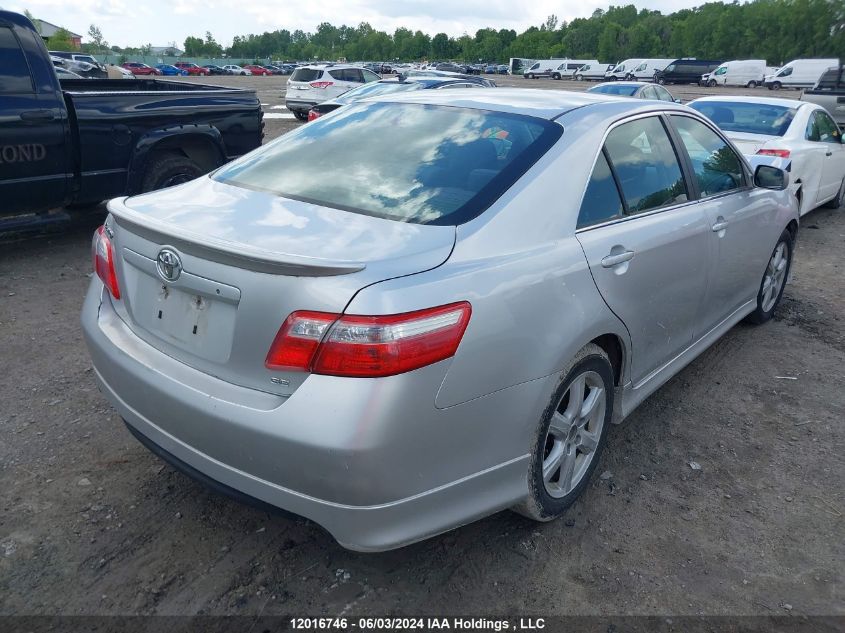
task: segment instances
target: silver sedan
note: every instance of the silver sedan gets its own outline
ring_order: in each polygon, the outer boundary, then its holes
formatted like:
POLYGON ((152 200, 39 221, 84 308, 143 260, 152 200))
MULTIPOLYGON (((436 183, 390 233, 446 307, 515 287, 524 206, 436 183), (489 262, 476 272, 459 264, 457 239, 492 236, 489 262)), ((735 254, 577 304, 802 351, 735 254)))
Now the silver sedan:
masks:
POLYGON ((587 487, 611 427, 739 321, 766 322, 777 307, 788 276, 799 215, 784 172, 760 157, 749 163, 703 115, 681 105, 552 91, 505 89, 414 92, 353 104, 299 128, 211 174, 167 190, 109 202, 109 218, 93 237, 94 275, 81 315, 99 386, 140 441, 174 466, 228 493, 309 517, 352 550, 382 550, 403 546, 509 507, 542 522, 560 516, 587 487))

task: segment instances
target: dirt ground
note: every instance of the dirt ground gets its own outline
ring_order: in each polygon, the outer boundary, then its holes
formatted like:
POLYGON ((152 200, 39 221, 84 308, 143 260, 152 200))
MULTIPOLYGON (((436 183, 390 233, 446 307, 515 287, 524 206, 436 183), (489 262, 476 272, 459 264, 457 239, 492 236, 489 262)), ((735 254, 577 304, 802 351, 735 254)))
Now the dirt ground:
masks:
MULTIPOLYGON (((86 215, 58 233, 0 239, 0 614, 152 614, 327 615, 442 614, 845 615, 845 495, 842 484, 845 473, 845 211, 817 210, 802 219, 792 277, 776 320, 758 328, 741 324, 645 402, 623 425, 612 429, 593 484, 560 521, 539 525, 507 512, 404 549, 381 554, 346 552, 316 525, 259 511, 218 496, 162 463, 134 440, 96 388, 77 317, 90 274, 90 237, 102 214, 86 215)), ((259 86, 265 111, 283 114, 278 78, 226 78, 217 82, 259 86)), ((277 117, 267 121, 268 139, 299 123, 277 117)), ((532 81, 547 89, 584 88, 575 82, 532 81)), ((674 90, 684 98, 709 91, 692 87, 674 90)), ((520 77, 499 83, 526 84, 520 77)))

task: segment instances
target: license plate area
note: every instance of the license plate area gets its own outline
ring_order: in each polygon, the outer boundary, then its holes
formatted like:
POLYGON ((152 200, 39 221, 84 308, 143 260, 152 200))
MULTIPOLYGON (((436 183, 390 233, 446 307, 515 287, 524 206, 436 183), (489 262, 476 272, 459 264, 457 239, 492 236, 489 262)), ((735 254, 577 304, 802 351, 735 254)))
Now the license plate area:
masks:
POLYGON ((132 316, 140 326, 165 344, 188 352, 198 357, 217 363, 228 362, 231 353, 239 300, 239 293, 237 289, 186 273, 182 274, 176 284, 166 283, 151 272, 148 258, 135 254, 125 259, 124 273, 126 277, 132 316))

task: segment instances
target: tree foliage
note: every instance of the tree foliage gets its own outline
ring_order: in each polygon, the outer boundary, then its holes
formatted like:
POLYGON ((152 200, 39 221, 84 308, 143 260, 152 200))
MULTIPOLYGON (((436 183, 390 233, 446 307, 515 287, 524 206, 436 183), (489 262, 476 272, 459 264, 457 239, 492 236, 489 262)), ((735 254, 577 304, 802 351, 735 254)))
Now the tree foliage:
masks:
MULTIPOLYGON (((633 5, 611 6, 606 10, 597 9, 590 18, 577 18, 566 24, 552 14, 540 25, 531 27, 519 34, 512 30, 479 29, 476 33, 453 37, 441 32, 432 36, 400 26, 391 34, 374 29, 369 23, 337 26, 323 21, 313 33, 283 30, 238 36, 225 52, 230 57, 247 59, 334 60, 344 57, 350 60, 422 60, 506 61, 509 57, 542 58, 559 57, 596 58, 609 63, 630 57, 764 58, 773 66, 801 56, 835 56, 845 59, 845 4, 840 0, 755 0, 747 3, 712 2, 666 15, 649 9, 638 9, 633 5)), ((186 52, 212 57, 201 38, 190 37, 185 43, 186 52)))
POLYGON ((71 51, 78 48, 72 39, 70 32, 66 29, 62 27, 57 30, 54 35, 48 38, 47 43, 48 50, 67 51, 71 51))

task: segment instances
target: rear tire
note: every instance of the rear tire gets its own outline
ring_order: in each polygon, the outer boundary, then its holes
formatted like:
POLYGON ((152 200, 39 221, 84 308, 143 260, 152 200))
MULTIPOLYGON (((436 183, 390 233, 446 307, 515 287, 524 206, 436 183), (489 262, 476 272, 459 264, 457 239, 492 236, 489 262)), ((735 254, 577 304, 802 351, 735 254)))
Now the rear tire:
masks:
POLYGON ((752 89, 757 87, 757 82, 753 80, 752 80, 747 83, 746 87, 752 89))
POLYGON ((196 162, 180 154, 162 153, 152 154, 147 162, 141 186, 141 192, 148 192, 184 183, 194 179, 205 173, 196 162))
POLYGON ((788 230, 784 230, 779 238, 764 272, 757 298, 756 310, 746 317, 746 321, 755 324, 761 324, 771 319, 781 300, 791 267, 794 240, 792 235, 788 230))
POLYGON ((539 421, 532 446, 532 454, 527 475, 527 498, 510 509, 533 520, 544 522, 557 518, 583 493, 598 463, 612 419, 614 390, 613 370, 607 355, 600 347, 591 343, 583 348, 573 360, 564 380, 560 384, 539 421))

